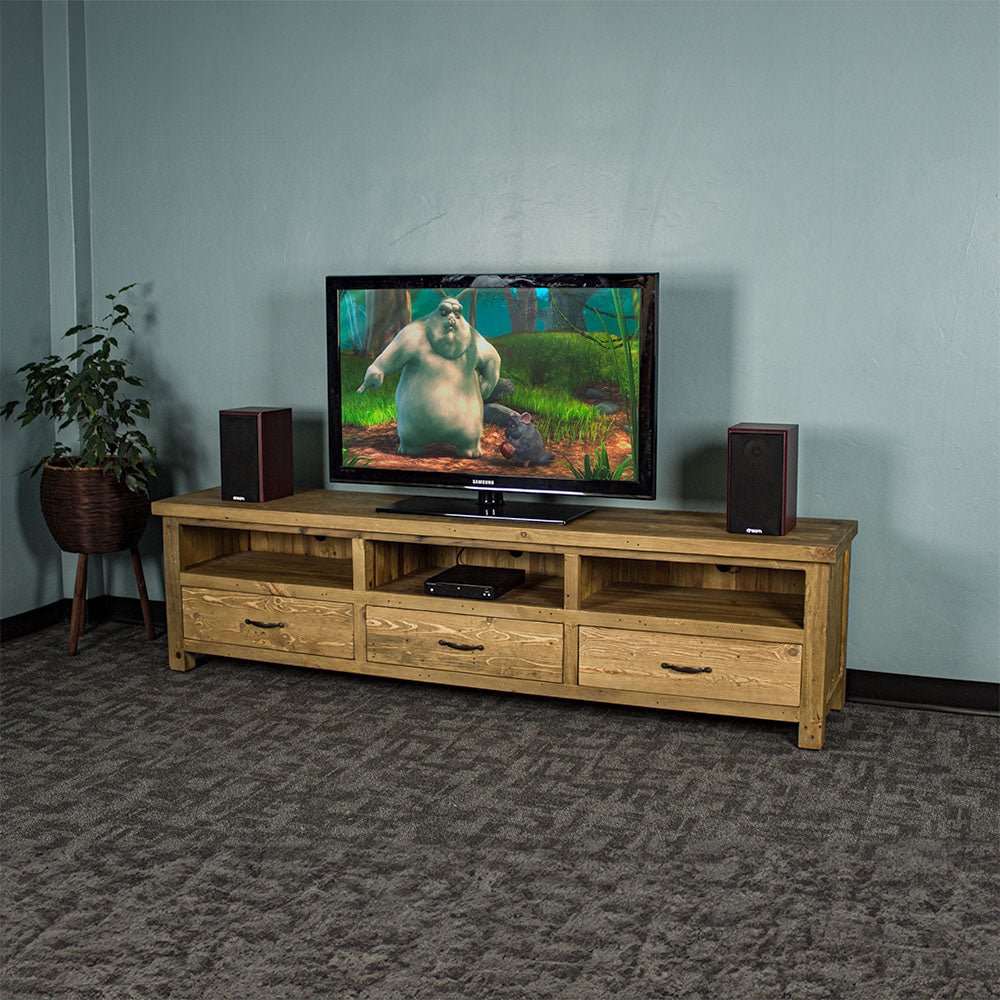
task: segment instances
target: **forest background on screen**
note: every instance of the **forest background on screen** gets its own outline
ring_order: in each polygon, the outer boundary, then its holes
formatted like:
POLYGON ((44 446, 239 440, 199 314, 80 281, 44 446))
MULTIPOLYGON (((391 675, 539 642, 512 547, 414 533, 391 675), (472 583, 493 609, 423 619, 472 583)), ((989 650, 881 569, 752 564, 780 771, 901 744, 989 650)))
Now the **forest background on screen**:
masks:
POLYGON ((339 350, 343 466, 588 480, 632 480, 640 415, 638 406, 641 292, 628 288, 552 288, 440 289, 356 289, 339 291, 339 350), (408 323, 434 313, 446 298, 460 299, 465 320, 501 355, 499 383, 485 401, 481 457, 461 458, 451 444, 431 444, 421 456, 400 456, 396 422, 396 389, 402 373, 387 375, 381 387, 358 394, 369 366, 408 323), (525 418, 541 437, 544 459, 525 463, 510 458, 510 416, 525 418))

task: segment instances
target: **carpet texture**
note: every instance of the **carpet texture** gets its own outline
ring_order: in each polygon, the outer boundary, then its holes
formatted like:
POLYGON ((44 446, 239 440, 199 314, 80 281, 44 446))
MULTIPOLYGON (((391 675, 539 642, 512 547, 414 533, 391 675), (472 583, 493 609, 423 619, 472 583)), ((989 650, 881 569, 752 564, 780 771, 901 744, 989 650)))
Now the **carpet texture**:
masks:
POLYGON ((997 719, 852 704, 831 716, 824 751, 798 750, 795 726, 495 694, 214 658, 185 675, 169 671, 164 639, 149 643, 135 626, 105 624, 84 635, 78 657, 65 657, 66 630, 60 626, 7 643, 2 649, 3 805, 2 960, 0 995, 6 1000, 34 998, 506 998, 764 1000, 986 1000, 1000 995, 997 719))

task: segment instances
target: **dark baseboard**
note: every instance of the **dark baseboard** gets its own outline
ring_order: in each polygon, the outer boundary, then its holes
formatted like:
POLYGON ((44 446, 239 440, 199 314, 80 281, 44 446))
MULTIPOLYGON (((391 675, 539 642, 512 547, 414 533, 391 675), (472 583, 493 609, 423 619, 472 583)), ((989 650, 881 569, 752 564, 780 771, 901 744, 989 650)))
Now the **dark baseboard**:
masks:
MULTIPOLYGON (((27 635, 53 625, 64 623, 68 629, 72 605, 72 599, 63 598, 42 607, 20 614, 0 619, 0 643, 27 635)), ((86 619, 89 624, 99 624, 106 621, 112 621, 142 625, 142 614, 139 598, 124 598, 105 595, 88 599, 86 603, 86 619)), ((149 601, 154 628, 160 630, 166 627, 165 603, 161 601, 149 601)))
MULTIPOLYGON (((906 708, 1000 715, 1000 684, 848 669, 846 678, 847 700, 906 708)), ((67 598, 28 612, 0 619, 0 642, 15 639, 55 624, 69 623, 72 601, 67 598)), ((101 596, 87 600, 87 622, 94 624, 107 621, 142 624, 141 608, 138 598, 101 596)), ((164 601, 150 601, 154 626, 158 631, 166 627, 165 605, 164 601)))
POLYGON ((958 680, 847 669, 846 678, 847 700, 900 707, 978 714, 1000 715, 1000 683, 958 680))
POLYGON ((69 612, 66 608, 67 603, 70 607, 73 602, 61 599, 47 605, 22 613, 0 619, 0 642, 16 639, 64 621, 69 621, 69 612))

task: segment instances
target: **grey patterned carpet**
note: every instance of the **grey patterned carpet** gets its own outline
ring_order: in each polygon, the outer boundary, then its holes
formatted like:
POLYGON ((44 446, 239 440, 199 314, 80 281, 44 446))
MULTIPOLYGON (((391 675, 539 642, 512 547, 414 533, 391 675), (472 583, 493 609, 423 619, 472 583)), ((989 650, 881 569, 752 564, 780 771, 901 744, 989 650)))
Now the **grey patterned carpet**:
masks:
POLYGON ((84 636, 79 657, 68 659, 62 626, 9 642, 2 649, 3 771, 2 980, 3 1000, 27 998, 604 998, 987 1000, 998 995, 997 719, 856 705, 832 716, 823 752, 798 751, 792 726, 560 702, 212 659, 187 675, 167 670, 164 640, 148 643, 139 627, 107 623, 84 636))

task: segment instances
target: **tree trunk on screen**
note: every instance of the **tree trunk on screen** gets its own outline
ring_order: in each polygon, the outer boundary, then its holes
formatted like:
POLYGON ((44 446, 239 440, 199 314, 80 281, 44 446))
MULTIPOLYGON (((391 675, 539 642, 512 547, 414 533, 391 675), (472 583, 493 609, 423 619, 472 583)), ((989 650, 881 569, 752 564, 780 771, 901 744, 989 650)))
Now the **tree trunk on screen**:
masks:
POLYGON ((504 292, 510 316, 512 333, 535 332, 538 314, 537 297, 534 288, 520 288, 515 290, 507 288, 504 292))
POLYGON ((550 329, 557 331, 569 330, 583 333, 586 329, 586 321, 584 305, 588 297, 592 294, 592 290, 574 289, 562 289, 552 288, 550 292, 550 329))
POLYGON ((365 340, 363 352, 366 357, 375 358, 390 342, 396 334, 412 320, 412 305, 410 291, 406 289, 380 289, 367 293, 366 298, 366 321, 365 340))

